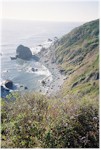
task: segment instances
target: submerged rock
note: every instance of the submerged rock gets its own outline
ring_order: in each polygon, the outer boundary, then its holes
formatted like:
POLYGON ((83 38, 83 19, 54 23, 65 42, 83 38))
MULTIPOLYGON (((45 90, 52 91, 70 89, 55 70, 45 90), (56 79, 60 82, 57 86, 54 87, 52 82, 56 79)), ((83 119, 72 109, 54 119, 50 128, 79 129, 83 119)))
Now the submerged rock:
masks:
POLYGON ((29 48, 22 45, 19 45, 16 50, 16 57, 21 59, 28 60, 32 58, 32 53, 30 49, 29 48))
POLYGON ((49 42, 53 41, 49 38, 48 41, 49 42))
POLYGON ((10 56, 11 60, 14 60, 18 58, 16 57, 11 57, 10 56))
POLYGON ((25 88, 23 89, 27 90, 29 88, 25 86, 25 88))
POLYGON ((42 47, 42 45, 40 43, 38 46, 42 47))
POLYGON ((42 82, 41 82, 44 87, 46 84, 46 83, 43 79, 42 82))
POLYGON ((31 70, 34 72, 39 70, 35 68, 31 68, 31 70))

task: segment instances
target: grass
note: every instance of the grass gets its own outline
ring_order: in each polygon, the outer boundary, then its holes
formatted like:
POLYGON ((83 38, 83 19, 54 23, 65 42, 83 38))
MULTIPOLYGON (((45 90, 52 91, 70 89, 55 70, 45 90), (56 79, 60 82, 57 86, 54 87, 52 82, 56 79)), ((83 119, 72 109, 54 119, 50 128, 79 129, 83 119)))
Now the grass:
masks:
POLYGON ((99 39, 99 20, 94 20, 96 21, 90 22, 72 30, 70 33, 64 36, 60 39, 60 43, 58 47, 57 47, 55 51, 56 57, 56 61, 60 64, 63 69, 67 70, 69 64, 74 65, 74 68, 78 65, 83 63, 83 59, 85 59, 86 55, 87 55, 92 52, 96 51, 96 48, 98 51, 99 39), (78 59, 78 56, 83 58, 82 60, 80 59, 76 61, 74 60, 78 59))
POLYGON ((62 37, 59 42, 60 42, 59 46, 54 50, 56 55, 56 61, 60 68, 62 68, 65 70, 66 78, 62 87, 55 97, 47 97, 47 96, 32 92, 24 94, 24 95, 18 92, 13 93, 13 95, 9 95, 6 99, 2 99, 1 102, 1 147, 4 148, 98 148, 99 146, 99 81, 91 78, 87 81, 82 79, 89 77, 91 73, 95 73, 99 71, 99 49, 98 51, 99 43, 99 27, 99 21, 95 19, 95 21, 85 24, 71 31, 69 34, 62 37), (75 82, 79 82, 76 86, 72 87, 75 82), (77 59, 82 56, 84 58, 81 60, 77 59))

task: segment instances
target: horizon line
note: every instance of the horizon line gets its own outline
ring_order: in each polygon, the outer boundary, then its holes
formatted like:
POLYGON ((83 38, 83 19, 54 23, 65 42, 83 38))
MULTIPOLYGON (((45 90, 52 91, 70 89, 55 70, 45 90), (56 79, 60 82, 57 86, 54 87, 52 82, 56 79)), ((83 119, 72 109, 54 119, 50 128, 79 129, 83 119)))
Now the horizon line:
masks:
POLYGON ((63 22, 74 23, 72 22, 77 23, 84 23, 92 21, 99 19, 101 18, 91 19, 93 20, 81 21, 74 21, 60 20, 38 20, 26 19, 22 19, 18 18, 20 19, 16 18, 18 19, 14 18, 0 18, 1 22, 3 20, 10 20, 14 21, 12 20, 19 21, 31 21, 35 22, 33 21, 38 22, 61 22, 62 23, 63 22))

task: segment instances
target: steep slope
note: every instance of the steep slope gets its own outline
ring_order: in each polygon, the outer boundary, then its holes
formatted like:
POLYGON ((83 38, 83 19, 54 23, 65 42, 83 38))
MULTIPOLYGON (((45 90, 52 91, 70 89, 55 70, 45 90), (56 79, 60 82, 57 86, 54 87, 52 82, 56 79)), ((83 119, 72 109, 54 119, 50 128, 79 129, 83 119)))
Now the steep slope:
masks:
POLYGON ((87 95, 92 93, 93 96, 97 98, 98 97, 99 71, 99 20, 94 20, 96 21, 89 22, 81 26, 76 28, 73 30, 68 34, 62 37, 59 41, 59 43, 55 50, 55 60, 59 66, 60 67, 60 71, 64 72, 66 74, 67 78, 63 86, 62 92, 63 96, 66 96, 67 94, 71 95, 70 93, 78 95, 87 95))
POLYGON ((59 42, 59 46, 56 49, 56 59, 58 63, 62 64, 62 67, 66 70, 68 70, 68 65, 72 66, 76 66, 81 64, 88 53, 94 52, 97 47, 98 49, 99 37, 99 20, 95 20, 95 21, 90 22, 83 25, 79 27, 78 27, 73 30, 68 34, 62 37, 59 42))
POLYGON ((1 104, 1 121, 2 125, 1 132, 1 147, 4 148, 98 148, 99 146, 99 100, 98 102, 99 94, 99 22, 100 21, 96 20, 85 24, 73 30, 68 34, 63 37, 58 41, 49 49, 50 51, 49 57, 51 61, 56 62, 60 68, 60 72, 64 73, 66 76, 62 88, 54 98, 52 93, 50 97, 44 96, 38 93, 27 93, 24 95, 17 93, 13 93, 16 101, 12 101, 12 94, 7 97, 8 102, 4 99, 1 104))

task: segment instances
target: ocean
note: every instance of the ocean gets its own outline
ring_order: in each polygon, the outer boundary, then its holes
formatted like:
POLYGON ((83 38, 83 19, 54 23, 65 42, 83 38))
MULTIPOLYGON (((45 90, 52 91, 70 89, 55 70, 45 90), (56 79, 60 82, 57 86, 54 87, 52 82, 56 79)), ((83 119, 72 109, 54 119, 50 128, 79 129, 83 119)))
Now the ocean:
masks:
MULTIPOLYGON (((33 53, 37 53, 40 51, 40 47, 37 45, 43 45, 47 47, 52 44, 48 40, 48 39, 52 39, 53 41, 54 37, 62 38, 61 37, 65 34, 66 34, 72 30, 73 28, 78 26, 82 24, 81 23, 77 23, 59 22, 50 22, 32 21, 28 21, 8 20, 2 20, 2 27, 1 42, 0 47, 1 45, 1 56, 0 54, 1 60, 1 82, 8 79, 13 81, 17 88, 17 90, 21 90, 22 91, 24 90, 23 87, 27 87, 29 91, 38 91, 42 89, 41 81, 46 77, 50 75, 51 74, 47 68, 38 62, 37 62, 33 60, 29 61, 19 60, 11 60, 10 57, 16 55, 16 48, 21 44, 28 47, 32 50, 33 53), (31 69, 33 67, 38 69, 38 71, 36 72, 32 72, 31 69)), ((51 80, 52 80, 52 76, 51 76, 51 80)))

